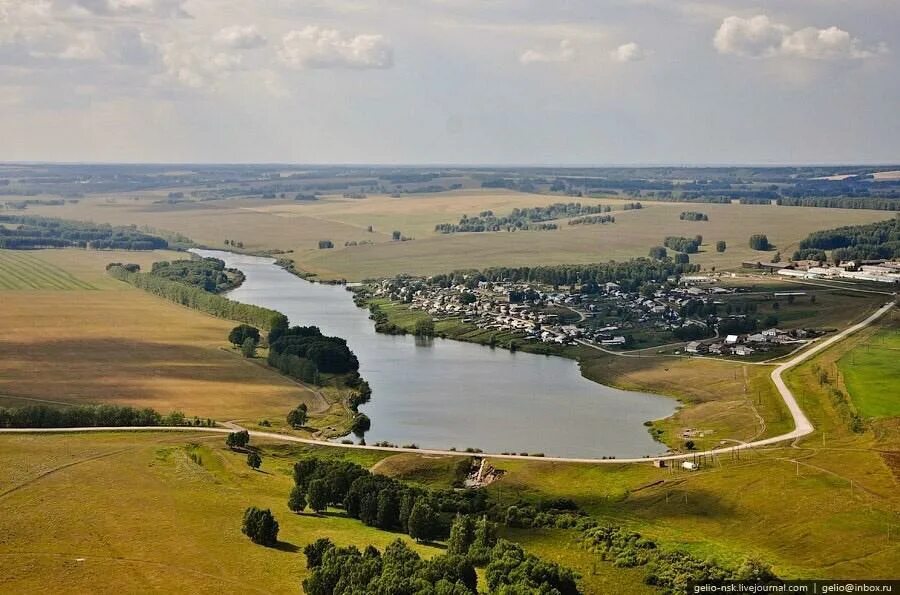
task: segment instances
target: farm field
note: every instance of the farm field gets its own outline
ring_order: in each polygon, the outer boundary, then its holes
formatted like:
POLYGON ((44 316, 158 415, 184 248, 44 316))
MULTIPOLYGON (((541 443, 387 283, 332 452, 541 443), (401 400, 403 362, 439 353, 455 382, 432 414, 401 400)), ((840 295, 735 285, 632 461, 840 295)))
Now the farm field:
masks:
POLYGON ((900 347, 900 325, 894 312, 891 320, 883 324, 876 330, 868 332, 858 340, 856 346, 841 357, 837 364, 845 386, 854 404, 862 416, 870 418, 882 418, 900 415, 900 347))
POLYGON ((465 190, 394 198, 376 194, 360 200, 332 196, 307 202, 277 200, 241 199, 165 204, 160 194, 145 193, 95 197, 62 206, 36 206, 29 213, 118 224, 139 224, 181 233, 209 247, 223 248, 225 239, 240 241, 249 251, 288 250, 297 267, 327 278, 361 279, 405 273, 430 274, 455 269, 505 265, 585 263, 644 256, 668 235, 704 235, 704 244, 692 260, 706 267, 735 268, 745 259, 771 260, 775 252, 755 252, 747 246, 750 233, 765 233, 783 255, 788 256, 809 232, 836 226, 873 222, 891 217, 882 211, 725 204, 694 204, 645 201, 643 210, 614 210, 631 201, 618 198, 578 198, 488 190, 465 190), (516 207, 531 207, 571 201, 611 205, 616 224, 567 226, 563 219, 558 230, 546 231, 437 234, 433 226, 489 209, 503 215, 516 207), (708 223, 679 220, 681 211, 699 209, 710 216, 708 223), (405 242, 391 241, 391 233, 395 230, 415 239, 405 242), (729 247, 725 253, 715 253, 714 242, 724 239, 729 247), (318 240, 332 240, 335 249, 317 250, 318 240), (346 242, 374 242, 370 244, 345 247, 346 242))
MULTIPOLYGON (((0 401, 9 405, 21 405, 29 399, 43 399, 66 403, 112 402, 142 407, 152 407, 164 413, 176 410, 205 418, 258 420, 268 416, 281 418, 302 400, 314 405, 313 393, 269 370, 225 350, 227 333, 235 324, 183 308, 112 279, 105 274, 105 265, 112 261, 137 262, 147 267, 154 261, 185 255, 176 253, 102 252, 70 249, 27 252, 26 257, 36 263, 32 270, 62 271, 72 289, 64 290, 59 288, 0 290, 0 323, 8 330, 0 340, 0 401)), ((0 284, 11 277, 0 271, 0 284)))
POLYGON ((0 250, 0 291, 13 290, 63 290, 76 289, 87 290, 96 289, 93 285, 44 260, 35 257, 23 251, 0 250))

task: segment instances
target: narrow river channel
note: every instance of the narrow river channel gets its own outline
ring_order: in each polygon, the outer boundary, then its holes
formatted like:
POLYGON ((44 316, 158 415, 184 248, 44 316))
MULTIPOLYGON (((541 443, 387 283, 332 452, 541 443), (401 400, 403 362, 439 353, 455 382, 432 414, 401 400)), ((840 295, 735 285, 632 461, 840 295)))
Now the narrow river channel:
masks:
POLYGON ((299 278, 273 264, 273 259, 240 255, 221 251, 195 250, 199 255, 218 258, 247 275, 244 284, 227 295, 233 300, 267 307, 284 313, 293 325, 318 325, 324 334, 344 337, 360 361, 360 374, 372 385, 372 400, 361 408, 371 419, 372 427, 365 437, 369 444, 384 440, 400 445, 413 443, 424 448, 476 447, 488 452, 523 452, 576 457, 635 457, 664 453, 665 447, 651 438, 642 422, 668 417, 675 411, 676 400, 656 395, 614 389, 582 378, 576 363, 566 358, 537 355, 449 340, 424 341, 411 336, 390 336, 376 333, 366 310, 357 308, 345 287, 312 283, 299 278))

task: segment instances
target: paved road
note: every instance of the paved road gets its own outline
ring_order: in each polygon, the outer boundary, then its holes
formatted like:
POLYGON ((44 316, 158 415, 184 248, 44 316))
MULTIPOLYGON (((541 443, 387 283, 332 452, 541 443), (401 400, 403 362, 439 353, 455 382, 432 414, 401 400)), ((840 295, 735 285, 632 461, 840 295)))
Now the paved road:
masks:
MULTIPOLYGON (((794 429, 790 432, 777 436, 710 450, 656 457, 609 459, 553 457, 532 457, 517 455, 485 454, 484 456, 497 459, 513 459, 602 464, 643 463, 653 460, 682 460, 707 455, 729 454, 741 450, 793 440, 813 433, 814 427, 802 410, 793 394, 782 379, 784 372, 848 336, 871 324, 891 309, 895 303, 891 302, 884 305, 863 321, 852 326, 790 359, 773 370, 771 377, 788 408, 794 421, 794 429)), ((472 456, 472 453, 430 449, 392 448, 366 445, 343 444, 303 438, 270 432, 250 431, 251 437, 287 442, 343 448, 452 456, 472 456)), ((170 427, 117 427, 0 429, 0 433, 58 433, 130 431, 171 431, 217 433, 228 433, 239 427, 229 421, 229 428, 170 427)))

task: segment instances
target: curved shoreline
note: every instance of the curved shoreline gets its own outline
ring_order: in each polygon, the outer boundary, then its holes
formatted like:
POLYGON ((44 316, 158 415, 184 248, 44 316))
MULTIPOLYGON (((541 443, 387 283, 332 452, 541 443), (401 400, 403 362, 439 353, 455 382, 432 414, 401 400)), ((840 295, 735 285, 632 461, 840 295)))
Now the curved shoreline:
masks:
MULTIPOLYGON (((477 453, 431 449, 420 449, 333 443, 319 440, 302 438, 269 432, 249 431, 251 437, 262 438, 324 447, 382 451, 386 452, 451 456, 478 456, 486 458, 597 464, 628 464, 691 459, 698 456, 727 454, 756 447, 770 445, 806 436, 814 431, 814 427, 800 407, 796 399, 782 378, 783 373, 850 335, 864 328, 885 314, 894 306, 894 302, 889 302, 865 319, 780 365, 772 372, 771 377, 791 413, 795 427, 793 431, 777 436, 710 450, 652 457, 609 459, 562 457, 541 457, 505 454, 477 453)), ((234 431, 234 428, 169 427, 150 426, 144 427, 36 428, 18 428, 0 429, 0 434, 111 432, 124 431, 174 431, 219 433, 224 434, 234 431)))

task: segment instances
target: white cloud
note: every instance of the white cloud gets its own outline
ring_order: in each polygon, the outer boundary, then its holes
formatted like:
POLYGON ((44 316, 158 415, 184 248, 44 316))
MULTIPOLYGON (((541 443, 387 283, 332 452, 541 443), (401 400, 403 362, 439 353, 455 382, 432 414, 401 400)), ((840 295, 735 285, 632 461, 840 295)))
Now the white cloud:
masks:
POLYGON ((336 68, 359 69, 386 69, 393 67, 393 48, 384 36, 376 34, 360 34, 352 36, 333 29, 327 29, 316 26, 309 26, 303 29, 291 31, 284 36, 278 53, 282 61, 287 65, 294 68, 336 68))
POLYGON ((58 55, 59 58, 65 60, 96 60, 104 57, 104 53, 99 46, 97 38, 93 32, 87 31, 82 31, 76 33, 63 50, 58 55))
POLYGON ((848 32, 834 26, 823 29, 812 27, 794 30, 784 24, 773 21, 765 15, 757 15, 749 19, 736 16, 729 16, 723 20, 713 39, 713 46, 721 53, 756 58, 770 58, 778 56, 791 56, 810 59, 856 59, 867 58, 887 50, 883 43, 873 48, 864 48, 859 40, 850 36, 848 32))
MULTIPOLYGON (((101 15, 150 15, 164 18, 177 17, 187 17, 188 13, 184 9, 185 0, 55 0, 55 5, 62 7, 69 7, 82 10, 92 14, 101 15)), ((36 0, 40 2, 45 0, 36 0)))
POLYGON ((648 56, 649 52, 643 49, 640 45, 635 42, 629 42, 624 44, 619 45, 616 49, 611 52, 611 58, 616 61, 622 63, 642 60, 648 56))
POLYGON ((241 67, 242 63, 241 56, 174 42, 170 42, 162 46, 162 59, 167 76, 185 86, 198 89, 212 87, 228 75, 241 67))
POLYGON ((222 29, 215 35, 214 40, 219 44, 226 47, 234 49, 255 49, 266 45, 267 41, 266 37, 260 33, 256 26, 252 25, 243 26, 239 25, 234 25, 222 29))
POLYGON ((571 41, 567 39, 563 39, 559 44, 558 48, 547 51, 533 49, 529 49, 522 53, 519 59, 521 63, 525 65, 539 63, 556 63, 569 62, 575 58, 576 53, 571 41))

